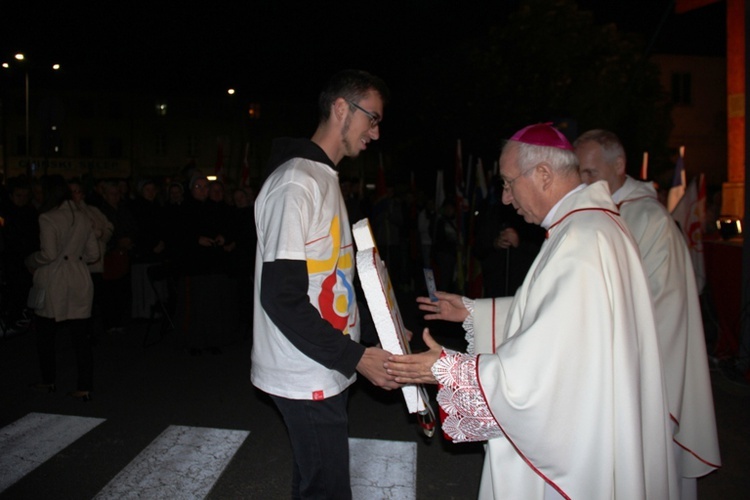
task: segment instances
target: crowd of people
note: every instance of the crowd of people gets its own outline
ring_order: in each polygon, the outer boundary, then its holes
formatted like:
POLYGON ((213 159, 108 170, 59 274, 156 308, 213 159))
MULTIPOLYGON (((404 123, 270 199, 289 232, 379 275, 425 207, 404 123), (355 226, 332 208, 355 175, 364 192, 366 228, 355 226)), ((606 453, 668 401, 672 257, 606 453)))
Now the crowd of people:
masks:
POLYGON ((90 347, 103 335, 121 332, 132 322, 161 315, 166 310, 181 333, 180 340, 191 354, 220 353, 224 346, 250 337, 252 318, 252 272, 255 257, 254 192, 249 186, 227 192, 222 182, 209 180, 196 169, 183 182, 142 179, 133 185, 125 179, 100 179, 93 182, 53 175, 31 180, 23 176, 9 179, 2 194, 0 244, 2 258, 1 319, 3 336, 22 334, 33 328, 39 336, 49 340, 38 344, 43 381, 34 386, 42 391, 54 388, 54 369, 51 365, 53 327, 72 331, 78 360, 86 375, 79 371, 79 393, 89 397, 92 386, 90 347), (43 290, 39 308, 30 302, 36 290, 43 290), (74 279, 59 270, 74 268, 79 272, 74 279), (82 241, 85 251, 74 246, 82 241), (96 248, 89 248, 90 237, 96 248))

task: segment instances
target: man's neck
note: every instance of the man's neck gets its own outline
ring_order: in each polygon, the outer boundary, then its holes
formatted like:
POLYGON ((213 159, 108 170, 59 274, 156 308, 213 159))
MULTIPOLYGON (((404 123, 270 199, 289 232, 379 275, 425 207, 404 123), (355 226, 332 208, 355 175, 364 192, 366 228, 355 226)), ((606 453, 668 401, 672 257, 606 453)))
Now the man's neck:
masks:
POLYGON ((337 137, 335 131, 325 124, 320 124, 313 135, 311 141, 318 145, 326 154, 330 158, 334 165, 337 165, 343 159, 344 155, 340 145, 340 138, 337 137))

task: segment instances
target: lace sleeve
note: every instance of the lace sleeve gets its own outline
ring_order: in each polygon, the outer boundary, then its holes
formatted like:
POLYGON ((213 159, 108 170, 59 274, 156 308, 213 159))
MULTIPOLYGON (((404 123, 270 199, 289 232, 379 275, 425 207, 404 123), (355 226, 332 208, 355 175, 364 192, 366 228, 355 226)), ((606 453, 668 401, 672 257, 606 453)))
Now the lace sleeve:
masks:
POLYGON ((446 438, 458 442, 482 441, 504 435, 491 413, 488 405, 479 387, 477 377, 477 356, 444 351, 443 356, 432 366, 432 371, 439 384, 437 399, 441 409, 442 428, 446 438))
POLYGON ((467 353, 471 355, 475 354, 474 329, 474 310, 475 300, 466 297, 462 297, 463 303, 469 313, 462 325, 465 331, 465 339, 467 342, 467 353))

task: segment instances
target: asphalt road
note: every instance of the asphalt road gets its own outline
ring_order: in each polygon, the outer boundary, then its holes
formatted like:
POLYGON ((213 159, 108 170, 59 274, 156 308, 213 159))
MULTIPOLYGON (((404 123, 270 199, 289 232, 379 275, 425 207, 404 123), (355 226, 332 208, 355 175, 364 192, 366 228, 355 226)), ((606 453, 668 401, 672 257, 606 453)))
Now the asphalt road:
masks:
MULTIPOLYGON (((178 426, 245 431, 249 432, 207 494, 208 499, 289 499, 292 456, 282 419, 266 396, 255 390, 249 382, 251 340, 243 340, 225 347, 220 355, 189 356, 176 332, 167 332, 162 341, 147 347, 142 346, 147 324, 138 321, 123 332, 100 337, 95 348, 95 390, 92 401, 84 403, 66 396, 66 392, 75 389, 74 355, 67 335, 60 335, 58 346, 58 388, 56 393, 40 394, 26 387, 38 379, 33 333, 0 340, 0 440, 7 427, 32 413, 97 418, 103 421, 0 493, 0 499, 90 499, 96 497, 111 480, 170 426, 178 426)), ((482 444, 448 444, 439 433, 429 440, 420 435, 414 416, 407 414, 400 391, 384 392, 361 380, 353 389, 350 400, 350 437, 416 444, 416 499, 467 499, 476 497, 482 465, 482 444)), ((750 462, 745 451, 750 448, 750 390, 713 372, 714 388, 724 468, 699 481, 700 498, 742 498, 750 488, 750 462)), ((454 327, 434 325, 438 341, 460 348, 462 342, 454 327)), ((421 324, 411 313, 406 315, 407 326, 418 331, 421 324)))

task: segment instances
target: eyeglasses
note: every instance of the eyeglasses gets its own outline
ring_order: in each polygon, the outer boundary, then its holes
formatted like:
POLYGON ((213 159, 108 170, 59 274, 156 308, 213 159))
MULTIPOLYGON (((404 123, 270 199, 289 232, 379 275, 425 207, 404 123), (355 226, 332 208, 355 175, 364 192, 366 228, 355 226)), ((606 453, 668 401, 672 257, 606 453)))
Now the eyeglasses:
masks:
POLYGON ((375 128, 379 123, 383 119, 377 113, 373 113, 363 108, 357 104, 351 101, 347 100, 349 104, 362 112, 370 119, 370 127, 375 128))
POLYGON ((503 180, 502 188, 505 193, 511 190, 513 183, 528 172, 535 168, 536 168, 537 164, 533 166, 521 171, 517 176, 510 180, 503 180))

